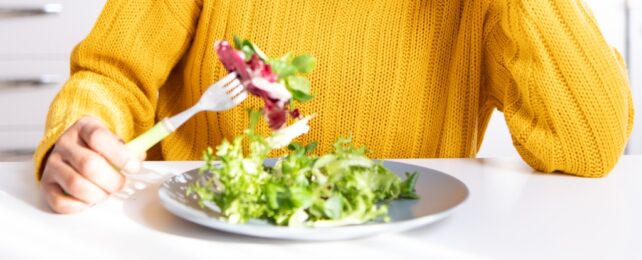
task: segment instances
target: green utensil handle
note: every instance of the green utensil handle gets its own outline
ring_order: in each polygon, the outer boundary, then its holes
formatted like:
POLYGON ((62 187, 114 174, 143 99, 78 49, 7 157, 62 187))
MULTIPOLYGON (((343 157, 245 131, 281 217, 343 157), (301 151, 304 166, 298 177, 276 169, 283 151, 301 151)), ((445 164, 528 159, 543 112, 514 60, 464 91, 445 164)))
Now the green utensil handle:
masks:
POLYGON ((127 143, 126 146, 130 151, 136 154, 141 154, 146 152, 150 148, 154 145, 159 142, 170 134, 174 131, 171 127, 167 119, 163 119, 153 127, 142 134, 136 138, 127 143))

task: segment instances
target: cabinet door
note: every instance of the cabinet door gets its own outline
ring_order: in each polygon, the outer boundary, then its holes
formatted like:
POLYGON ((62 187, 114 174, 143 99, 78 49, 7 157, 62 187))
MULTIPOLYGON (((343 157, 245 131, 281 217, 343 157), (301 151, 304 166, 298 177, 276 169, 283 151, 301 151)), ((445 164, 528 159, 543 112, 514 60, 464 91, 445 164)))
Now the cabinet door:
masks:
POLYGON ((642 0, 638 0, 636 1, 630 1, 629 22, 629 46, 628 65, 633 96, 636 115, 633 132, 629 141, 628 154, 642 154, 642 73, 642 0))
POLYGON ((8 57, 67 58, 75 45, 79 42, 89 33, 104 5, 105 0, 1 0, 0 5, 0 34, 2 38, 0 42, 0 58, 8 57))
POLYGON ((22 161, 29 160, 32 158, 34 151, 43 135, 44 131, 40 130, 21 129, 17 128, 9 130, 0 128, 0 161, 22 161))
POLYGON ((49 105, 62 85, 67 80, 69 72, 69 62, 66 60, 55 61, 43 60, 13 60, 11 61, 0 61, 0 130, 4 127, 9 127, 14 128, 19 126, 23 129, 39 129, 44 127, 45 120, 49 105))

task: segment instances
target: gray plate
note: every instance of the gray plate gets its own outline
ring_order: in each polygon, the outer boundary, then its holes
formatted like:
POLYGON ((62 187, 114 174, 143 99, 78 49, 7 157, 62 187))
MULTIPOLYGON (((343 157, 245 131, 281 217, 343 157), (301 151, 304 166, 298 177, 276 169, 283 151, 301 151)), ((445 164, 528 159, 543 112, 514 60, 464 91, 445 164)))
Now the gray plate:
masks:
POLYGON ((273 225, 265 221, 257 220, 251 220, 245 224, 233 224, 220 220, 221 215, 215 205, 209 205, 204 208, 199 207, 197 196, 185 196, 187 187, 199 179, 198 168, 172 177, 166 180, 159 190, 160 199, 164 207, 174 214, 189 221, 211 228, 237 234, 270 238, 300 240, 337 240, 357 238, 387 232, 398 232, 429 224, 448 216, 454 209, 465 201, 469 193, 467 188, 460 180, 441 172, 423 167, 398 162, 384 161, 384 166, 397 174, 405 178, 404 173, 418 171, 419 175, 416 185, 416 189, 421 199, 415 200, 396 200, 390 203, 389 210, 391 221, 387 223, 375 222, 358 225, 335 227, 314 228, 302 227, 293 228, 273 225))

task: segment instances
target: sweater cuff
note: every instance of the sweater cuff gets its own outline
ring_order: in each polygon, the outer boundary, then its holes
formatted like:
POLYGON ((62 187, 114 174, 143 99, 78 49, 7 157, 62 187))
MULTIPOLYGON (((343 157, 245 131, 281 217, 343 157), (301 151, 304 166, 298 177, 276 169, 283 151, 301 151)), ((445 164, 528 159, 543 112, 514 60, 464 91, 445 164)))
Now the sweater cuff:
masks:
POLYGON ((67 119, 52 127, 48 128, 35 151, 33 158, 35 175, 37 181, 41 181, 42 173, 44 169, 44 163, 47 159, 50 152, 57 141, 64 132, 75 122, 70 119, 67 119))

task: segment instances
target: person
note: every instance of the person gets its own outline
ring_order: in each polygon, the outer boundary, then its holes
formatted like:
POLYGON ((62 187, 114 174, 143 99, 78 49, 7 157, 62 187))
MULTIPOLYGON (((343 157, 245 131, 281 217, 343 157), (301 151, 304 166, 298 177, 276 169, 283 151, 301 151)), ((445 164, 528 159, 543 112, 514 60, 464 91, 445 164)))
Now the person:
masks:
MULTIPOLYGON (((110 0, 90 33, 74 50, 71 59, 71 76, 52 103, 47 119, 45 134, 34 156, 35 170, 47 202, 54 211, 62 213, 78 212, 104 200, 122 187, 125 179, 119 169, 136 172, 144 156, 128 152, 124 144, 151 127, 160 119, 172 116, 196 103, 205 89, 226 74, 212 47, 217 40, 230 40, 234 34, 250 39, 272 57, 288 53, 308 53, 317 57, 318 65, 310 75, 315 99, 300 106, 302 113, 316 113, 309 133, 300 138, 300 142, 319 141, 318 153, 325 153, 339 136, 352 135, 354 144, 367 146, 371 158, 454 157, 476 157, 493 108, 502 111, 518 153, 534 170, 600 178, 612 169, 622 154, 632 129, 633 109, 626 68, 622 58, 604 39, 588 7, 580 0, 528 1, 524 0, 436 1, 269 1, 228 1, 206 0, 178 1, 141 0, 137 1, 110 0)), ((251 97, 230 111, 200 113, 148 152, 147 158, 153 160, 199 160, 205 148, 241 133, 247 125, 246 107, 260 107, 260 99, 251 97)), ((268 130, 264 123, 258 131, 265 134, 268 130)))

